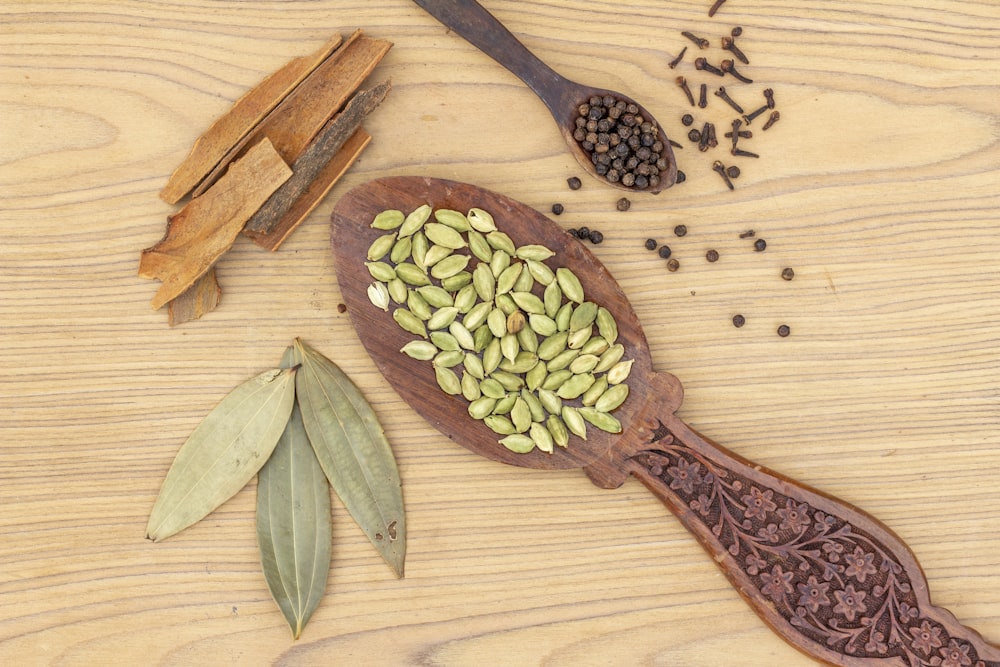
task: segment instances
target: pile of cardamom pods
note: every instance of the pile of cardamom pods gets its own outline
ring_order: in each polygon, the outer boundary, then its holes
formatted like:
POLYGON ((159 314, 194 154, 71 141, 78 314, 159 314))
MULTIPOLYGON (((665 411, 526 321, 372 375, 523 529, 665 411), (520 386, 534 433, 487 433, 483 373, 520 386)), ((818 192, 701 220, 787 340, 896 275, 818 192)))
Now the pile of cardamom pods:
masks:
POLYGON ((621 424, 611 413, 629 397, 626 381, 634 361, 622 359, 626 348, 618 341, 618 325, 608 309, 586 299, 580 280, 569 268, 548 265, 556 253, 539 244, 516 246, 508 235, 499 230, 491 213, 475 207, 467 213, 423 205, 408 214, 396 209, 380 212, 370 225, 385 232, 369 246, 366 266, 374 281, 367 290, 372 304, 386 311, 393 305, 392 317, 402 329, 419 337, 405 345, 400 351, 418 360, 431 361, 439 387, 451 396, 461 394, 469 403, 467 412, 503 437, 498 442, 518 454, 538 449, 551 454, 556 446, 567 447, 571 434, 586 440, 588 423, 607 432, 621 433, 621 424))
POLYGON ((298 339, 285 352, 279 368, 262 372, 234 389, 205 417, 178 452, 166 476, 149 518, 146 534, 152 541, 164 540, 204 518, 258 475, 256 524, 261 563, 268 587, 297 639, 324 594, 330 565, 331 530, 330 485, 396 575, 402 576, 405 553, 405 520, 400 480, 394 455, 374 412, 350 379, 332 362, 298 339))

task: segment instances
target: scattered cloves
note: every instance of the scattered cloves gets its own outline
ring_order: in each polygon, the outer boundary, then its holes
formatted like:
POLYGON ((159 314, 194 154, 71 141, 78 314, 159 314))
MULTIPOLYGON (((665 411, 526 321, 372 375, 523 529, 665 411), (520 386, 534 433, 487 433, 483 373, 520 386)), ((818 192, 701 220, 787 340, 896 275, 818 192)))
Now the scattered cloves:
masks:
POLYGON ((729 96, 724 86, 720 86, 718 90, 714 94, 725 102, 738 113, 743 115, 744 109, 729 96))
POLYGON ((736 46, 733 37, 721 37, 722 48, 731 52, 737 60, 745 64, 749 64, 749 60, 739 47, 736 46))
POLYGON ((716 13, 727 0, 715 0, 715 1, 708 11, 708 16, 713 17, 716 13))
POLYGON ((703 109, 707 107, 708 102, 707 97, 707 84, 703 83, 700 86, 700 92, 699 96, 698 107, 703 109))
POLYGON ((677 84, 685 94, 691 106, 695 106, 695 100, 693 95, 687 83, 686 78, 682 76, 678 76, 676 79, 677 84))
POLYGON ((768 88, 763 90, 763 94, 767 103, 769 109, 775 109, 774 93, 772 88, 768 88))
POLYGON ((738 80, 744 83, 753 83, 753 80, 741 74, 735 67, 734 61, 730 59, 721 60, 720 68, 723 73, 729 74, 738 80))
POLYGON ((750 151, 744 150, 739 148, 735 148, 730 151, 733 156, 739 157, 760 158, 759 154, 754 153, 750 151))
POLYGON ((734 186, 726 172, 724 165, 719 161, 715 161, 713 164, 713 170, 720 174, 720 175, 730 190, 734 190, 734 186))
POLYGON ((710 44, 709 40, 699 37, 693 34, 689 31, 682 31, 681 34, 685 37, 691 41, 701 49, 707 48, 710 44))
POLYGON ((668 67, 673 70, 679 64, 686 52, 687 48, 686 45, 674 59, 669 62, 668 67))
POLYGON ((765 103, 765 105, 759 108, 747 115, 744 115, 743 118, 744 122, 749 126, 755 118, 768 111, 768 107, 765 103))
POLYGON ((780 113, 775 109, 770 115, 764 126, 763 125, 762 130, 767 130, 776 122, 780 119, 780 113))
POLYGON ((702 57, 698 57, 694 62, 696 70, 708 72, 720 76, 726 75, 724 71, 708 63, 706 58, 702 57))

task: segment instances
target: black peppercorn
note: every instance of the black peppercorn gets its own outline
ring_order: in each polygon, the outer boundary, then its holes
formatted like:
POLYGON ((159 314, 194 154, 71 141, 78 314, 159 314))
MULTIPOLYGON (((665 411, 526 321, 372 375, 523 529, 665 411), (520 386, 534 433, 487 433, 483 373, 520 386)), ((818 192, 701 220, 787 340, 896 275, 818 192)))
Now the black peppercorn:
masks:
POLYGON ((790 327, 784 324, 779 326, 777 330, 777 334, 781 337, 786 337, 790 335, 790 327))
POLYGON ((741 171, 739 167, 735 165, 732 165, 727 168, 727 174, 731 179, 735 179, 739 177, 741 173, 741 171))
POLYGON ((578 190, 582 186, 582 182, 579 178, 574 176, 567 179, 568 187, 572 190, 578 190))
POLYGON ((744 325, 746 321, 744 315, 738 314, 733 316, 732 320, 733 324, 736 328, 740 328, 744 325))
POLYGON ((686 181, 686 175, 684 171, 678 170, 677 173, 675 183, 682 183, 686 181))
POLYGON ((581 227, 577 230, 575 235, 581 240, 589 238, 590 230, 588 227, 584 226, 585 227, 581 227))
POLYGON ((754 246, 755 251, 760 252, 764 251, 767 245, 766 241, 762 238, 760 238, 755 241, 754 246))
POLYGON ((782 278, 787 281, 791 281, 794 277, 794 270, 791 268, 784 268, 781 274, 782 278))
POLYGON ((693 124, 694 120, 693 116, 690 114, 685 114, 681 117, 681 121, 684 126, 690 126, 693 124))
POLYGON ((666 259, 670 258, 672 251, 670 247, 665 245, 659 247, 658 253, 661 258, 666 259))
POLYGON ((556 203, 552 205, 551 210, 554 215, 561 215, 564 211, 564 206, 560 203, 556 203))
POLYGON ((687 233, 687 229, 686 225, 681 224, 674 227, 674 234, 678 237, 684 237, 687 233))
POLYGON ((667 267, 670 272, 676 272, 679 268, 680 264, 678 260, 672 257, 667 263, 667 267))
POLYGON ((706 252, 706 257, 707 261, 713 263, 719 260, 719 252, 713 249, 711 249, 706 252))
POLYGON ((604 238, 603 233, 597 230, 593 230, 589 232, 588 239, 594 244, 599 244, 603 242, 604 238))
POLYGON ((652 238, 648 238, 645 242, 646 249, 651 251, 656 249, 658 244, 656 240, 652 238))
POLYGON ((631 203, 629 199, 625 197, 621 197, 617 202, 616 206, 617 210, 622 212, 630 210, 631 203))
POLYGON ((693 142, 700 142, 702 137, 701 131, 697 129, 691 129, 687 135, 689 140, 693 142))
POLYGON ((571 228, 567 230, 567 234, 568 233, 575 238, 579 238, 578 231, 576 228, 571 228))

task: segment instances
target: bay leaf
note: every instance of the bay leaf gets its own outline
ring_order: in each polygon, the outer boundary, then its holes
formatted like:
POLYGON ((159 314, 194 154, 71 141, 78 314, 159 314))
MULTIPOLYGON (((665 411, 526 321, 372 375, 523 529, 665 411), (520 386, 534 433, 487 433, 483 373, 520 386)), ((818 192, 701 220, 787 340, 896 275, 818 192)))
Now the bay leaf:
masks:
POLYGON ((296 362, 301 364, 296 380, 296 390, 305 428, 316 455, 330 483, 352 516, 397 576, 402 576, 405 553, 405 521, 400 478, 393 453, 375 413, 359 390, 334 363, 301 341, 295 340, 296 362))
POLYGON ((258 473, 256 527, 262 567, 269 590, 289 625, 294 638, 298 638, 324 594, 331 561, 331 508, 329 484, 310 444, 303 424, 300 408, 295 404, 290 418, 271 456, 258 473))
POLYGON ((154 541, 163 540, 200 520, 244 487, 269 458, 289 419, 295 398, 295 369, 273 369, 264 372, 243 383, 227 395, 202 421, 180 449, 168 471, 150 515, 146 531, 148 538, 154 541))

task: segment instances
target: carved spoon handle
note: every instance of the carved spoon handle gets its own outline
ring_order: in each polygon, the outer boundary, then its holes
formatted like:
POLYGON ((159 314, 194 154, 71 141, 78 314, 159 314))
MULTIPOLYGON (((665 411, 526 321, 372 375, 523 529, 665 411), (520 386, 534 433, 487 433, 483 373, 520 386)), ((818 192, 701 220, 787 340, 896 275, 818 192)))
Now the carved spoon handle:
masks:
POLYGON ((662 420, 651 419, 649 444, 628 459, 625 466, 670 508, 710 553, 739 592, 774 631, 801 651, 827 664, 854 667, 878 665, 1000 667, 1000 648, 985 641, 977 631, 961 625, 949 611, 931 604, 924 575, 910 549, 885 526, 862 510, 746 461, 704 438, 672 415, 662 420))

